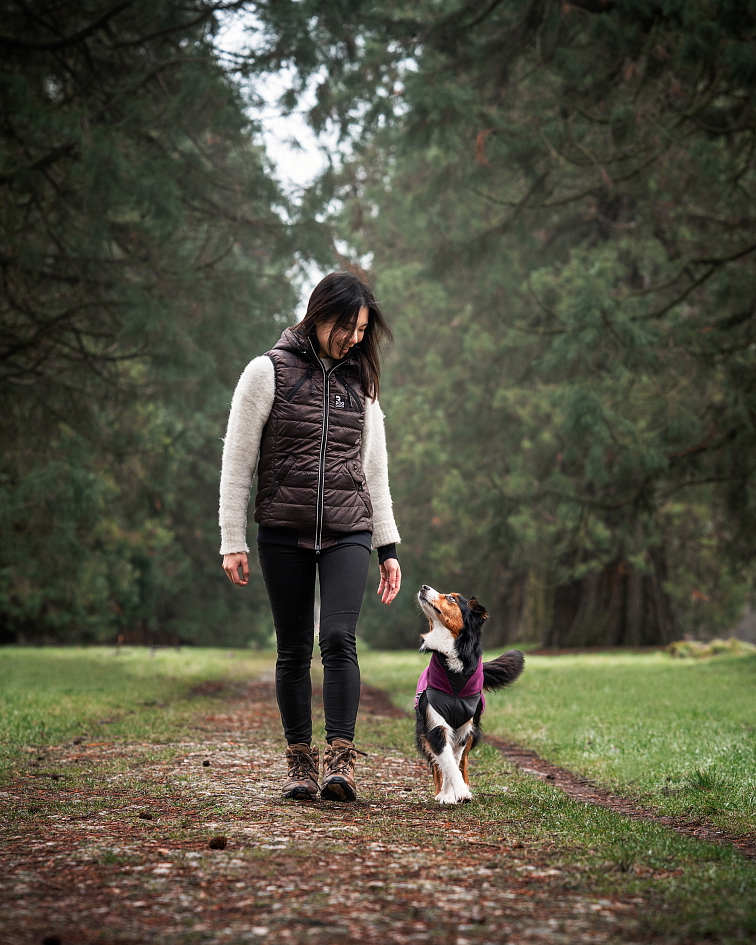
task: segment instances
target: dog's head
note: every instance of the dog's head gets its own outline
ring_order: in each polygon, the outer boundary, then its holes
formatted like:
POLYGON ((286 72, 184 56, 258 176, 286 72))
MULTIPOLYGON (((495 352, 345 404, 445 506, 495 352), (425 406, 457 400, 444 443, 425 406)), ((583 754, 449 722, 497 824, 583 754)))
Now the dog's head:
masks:
POLYGON ((422 636, 421 650, 435 650, 446 656, 451 671, 468 673, 474 671, 482 651, 480 642, 483 622, 488 618, 488 613, 475 597, 467 599, 458 593, 441 593, 424 584, 418 595, 418 602, 430 625, 429 631, 422 636))

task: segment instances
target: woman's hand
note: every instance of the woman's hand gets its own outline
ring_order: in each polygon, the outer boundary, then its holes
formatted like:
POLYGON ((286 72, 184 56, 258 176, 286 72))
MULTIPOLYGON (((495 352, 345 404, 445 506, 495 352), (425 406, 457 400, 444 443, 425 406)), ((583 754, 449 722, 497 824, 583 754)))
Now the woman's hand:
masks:
POLYGON ((401 585, 401 569, 397 558, 389 558, 379 565, 380 571, 380 582, 377 593, 381 598, 383 603, 389 605, 399 592, 401 585))
POLYGON ((223 560, 223 568, 231 582, 240 586, 247 586, 249 578, 249 569, 247 553, 235 553, 231 554, 225 554, 223 560), (240 567, 242 571, 242 578, 239 577, 239 571, 240 567))

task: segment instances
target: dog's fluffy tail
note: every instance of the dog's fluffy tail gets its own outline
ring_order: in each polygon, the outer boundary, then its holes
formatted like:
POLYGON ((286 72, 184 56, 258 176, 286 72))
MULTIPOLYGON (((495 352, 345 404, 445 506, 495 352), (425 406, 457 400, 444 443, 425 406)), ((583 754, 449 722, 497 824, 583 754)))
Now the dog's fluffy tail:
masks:
POLYGON ((522 673, 524 666, 524 657, 522 652, 518 650, 510 650, 493 660, 483 663, 484 689, 494 691, 504 688, 514 682, 522 673))

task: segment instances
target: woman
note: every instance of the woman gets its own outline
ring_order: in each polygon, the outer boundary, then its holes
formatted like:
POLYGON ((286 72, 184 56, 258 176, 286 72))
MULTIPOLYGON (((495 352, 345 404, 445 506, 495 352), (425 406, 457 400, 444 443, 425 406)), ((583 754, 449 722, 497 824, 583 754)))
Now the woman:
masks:
POLYGON ((383 417, 379 404, 379 343, 391 333, 369 287, 353 274, 340 272, 327 275, 312 292, 304 320, 286 331, 273 349, 248 364, 235 391, 224 445, 220 508, 223 568, 234 585, 248 584, 246 515, 251 479, 257 466, 258 482, 254 518, 258 525, 258 554, 275 624, 277 644, 276 691, 287 744, 288 775, 283 787, 283 797, 311 800, 318 794, 319 755, 312 739, 310 667, 314 640, 314 599, 316 570, 320 584, 319 642, 324 669, 323 696, 327 743, 320 794, 325 799, 348 801, 356 799, 354 730, 360 691, 355 632, 365 586, 371 549, 377 547, 380 571, 379 595, 388 606, 400 590, 401 574, 395 547, 399 540, 389 490, 383 417))

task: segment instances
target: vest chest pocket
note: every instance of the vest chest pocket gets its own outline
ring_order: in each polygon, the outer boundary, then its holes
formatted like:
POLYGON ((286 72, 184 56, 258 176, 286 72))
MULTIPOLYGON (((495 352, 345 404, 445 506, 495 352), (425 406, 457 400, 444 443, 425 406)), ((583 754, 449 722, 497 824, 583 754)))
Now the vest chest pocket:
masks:
POLYGON ((333 378, 341 387, 341 391, 335 391, 331 399, 331 408, 351 411, 354 410, 360 412, 362 408, 360 399, 353 388, 344 378, 340 373, 335 373, 333 378))
MULTIPOLYGON (((288 403, 292 401, 300 389, 307 381, 311 381, 313 376, 313 368, 309 366, 307 370, 292 387, 285 399, 288 403)), ((312 393, 312 384, 311 389, 310 393, 312 393)))

